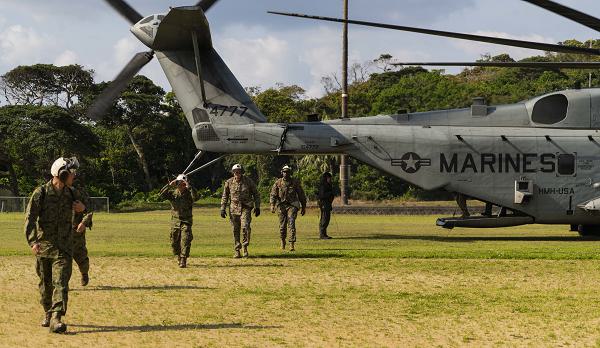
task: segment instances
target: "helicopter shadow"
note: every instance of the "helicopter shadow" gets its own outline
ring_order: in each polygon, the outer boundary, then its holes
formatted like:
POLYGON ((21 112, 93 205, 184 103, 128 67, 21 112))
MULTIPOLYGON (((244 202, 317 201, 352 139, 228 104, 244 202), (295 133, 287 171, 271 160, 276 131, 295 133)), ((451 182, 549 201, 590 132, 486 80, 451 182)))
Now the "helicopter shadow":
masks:
POLYGON ((282 326, 245 325, 240 323, 218 323, 216 324, 186 324, 164 325, 137 325, 123 326, 101 325, 71 324, 69 326, 80 330, 69 332, 73 335, 82 334, 117 332, 151 332, 174 331, 203 330, 243 329, 248 330, 275 329, 282 328, 282 326))
POLYGON ((69 290, 74 292, 83 291, 117 291, 140 290, 198 290, 213 290, 216 288, 198 286, 190 285, 162 285, 140 286, 118 286, 100 285, 98 286, 90 287, 73 289, 69 290))
POLYGON ((409 235, 387 234, 375 234, 373 235, 339 238, 337 239, 358 240, 417 240, 454 243, 470 243, 482 241, 523 241, 562 242, 575 242, 598 241, 600 240, 600 238, 582 238, 578 236, 505 236, 447 236, 425 235, 409 235))

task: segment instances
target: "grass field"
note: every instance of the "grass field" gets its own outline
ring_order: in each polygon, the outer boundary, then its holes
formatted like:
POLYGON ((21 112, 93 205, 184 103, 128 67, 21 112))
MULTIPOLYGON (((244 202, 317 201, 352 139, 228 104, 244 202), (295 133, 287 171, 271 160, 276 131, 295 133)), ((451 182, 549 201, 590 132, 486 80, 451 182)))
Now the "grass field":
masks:
POLYGON ((50 345, 81 347, 127 346, 138 347, 171 346, 177 347, 352 346, 362 347, 501 346, 600 346, 600 241, 583 241, 565 226, 529 226, 492 230, 445 230, 435 227, 435 217, 377 216, 336 216, 329 231, 336 239, 323 241, 317 239, 317 213, 313 210, 299 220, 299 240, 296 253, 279 252, 275 217, 268 212, 254 221, 250 259, 232 259, 232 238, 228 222, 219 218, 217 209, 199 209, 195 211, 194 241, 188 269, 179 269, 170 253, 168 239, 169 213, 165 211, 121 214, 98 214, 88 240, 92 264, 90 286, 83 288, 79 285, 79 273, 74 269, 67 322, 69 326, 69 335, 52 335, 38 325, 42 315, 38 298, 33 256, 29 255, 22 230, 23 214, 0 214, 0 346, 24 347, 50 345))

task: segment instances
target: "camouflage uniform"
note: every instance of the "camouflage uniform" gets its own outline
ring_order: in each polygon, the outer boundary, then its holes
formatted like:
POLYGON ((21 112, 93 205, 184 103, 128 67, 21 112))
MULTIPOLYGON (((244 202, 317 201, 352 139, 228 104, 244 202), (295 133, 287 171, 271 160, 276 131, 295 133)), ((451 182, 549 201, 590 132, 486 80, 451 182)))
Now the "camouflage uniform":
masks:
POLYGON ((93 213, 91 212, 89 195, 87 193, 82 187, 76 187, 80 195, 82 203, 86 206, 86 211, 79 213, 74 212, 73 223, 73 259, 77 264, 82 275, 87 275, 89 271, 89 262, 88 251, 86 245, 85 231, 82 233, 77 232, 77 228, 80 223, 83 223, 86 227, 91 229, 93 213))
POLYGON ((39 289, 41 296, 41 304, 46 312, 57 312, 64 316, 67 310, 68 296, 68 283, 70 279, 72 270, 73 236, 72 230, 73 214, 73 202, 80 199, 77 190, 66 186, 60 192, 56 192, 51 180, 34 191, 27 206, 25 224, 25 236, 30 247, 37 243, 40 247, 40 251, 36 258, 36 271, 40 279, 39 284, 39 289))
POLYGON ((270 193, 270 205, 277 207, 278 211, 280 234, 281 241, 286 241, 288 226, 289 228, 290 234, 289 243, 296 243, 296 230, 295 221, 300 208, 304 210, 306 206, 306 197, 299 181, 294 178, 288 178, 287 180, 283 178, 279 178, 274 184, 270 193))
POLYGON ((253 208, 260 210, 260 197, 255 184, 249 177, 242 176, 239 182, 233 177, 227 180, 224 185, 221 203, 221 211, 225 210, 228 202, 230 211, 230 221, 233 228, 234 240, 234 250, 239 251, 243 246, 247 247, 250 243, 251 228, 250 226, 252 218, 251 215, 253 208), (240 229, 243 235, 241 244, 240 242, 240 229))
POLYGON ((176 188, 174 188, 169 185, 165 185, 161 190, 159 194, 162 198, 170 201, 172 207, 171 232, 170 237, 173 254, 182 258, 189 257, 191 245, 193 238, 192 230, 193 218, 192 211, 194 202, 198 199, 196 191, 190 185, 190 188, 181 192, 176 188))

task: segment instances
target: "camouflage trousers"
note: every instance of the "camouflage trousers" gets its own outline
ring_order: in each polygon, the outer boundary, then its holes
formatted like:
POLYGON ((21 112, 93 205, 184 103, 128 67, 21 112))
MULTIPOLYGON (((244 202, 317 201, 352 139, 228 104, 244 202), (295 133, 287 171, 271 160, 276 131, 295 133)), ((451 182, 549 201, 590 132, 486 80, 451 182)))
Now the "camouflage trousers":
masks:
POLYGON ((296 226, 295 224, 298 212, 298 208, 287 204, 280 204, 278 208, 279 226, 280 232, 280 236, 281 240, 286 240, 288 228, 290 233, 290 237, 288 241, 291 243, 296 241, 296 226))
POLYGON ((326 207, 321 207, 320 212, 321 212, 320 216, 319 227, 320 237, 328 236, 327 235, 327 229, 329 225, 331 217, 331 210, 326 207))
POLYGON ((242 247, 242 246, 246 247, 250 244, 251 228, 250 226, 252 218, 251 215, 252 209, 243 207, 240 215, 236 214, 230 214, 230 221, 233 229, 234 241, 234 250, 239 251, 242 247), (240 243, 240 234, 242 234, 242 240, 240 243))
POLYGON ((171 244, 173 255, 184 257, 189 257, 191 245, 193 238, 192 230, 192 226, 190 223, 184 222, 173 218, 171 225, 171 232, 170 236, 171 244))
POLYGON ((68 294, 69 286, 68 284, 71 276, 72 268, 72 257, 61 252, 55 257, 36 257, 36 272, 39 278, 39 289, 41 297, 41 303, 45 312, 59 312, 63 315, 67 313, 68 294))
POLYGON ((73 253, 73 259, 77 265, 79 269, 81 274, 88 274, 90 265, 88 254, 88 251, 86 245, 86 241, 85 234, 81 234, 77 233, 73 239, 74 244, 73 253))

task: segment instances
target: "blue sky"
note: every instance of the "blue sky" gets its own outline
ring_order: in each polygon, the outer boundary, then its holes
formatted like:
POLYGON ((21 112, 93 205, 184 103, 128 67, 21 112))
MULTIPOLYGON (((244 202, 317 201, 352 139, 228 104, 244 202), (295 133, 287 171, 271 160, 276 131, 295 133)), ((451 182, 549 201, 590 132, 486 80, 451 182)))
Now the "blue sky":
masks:
MULTIPOLYGON (((340 71, 341 28, 339 24, 317 22, 269 15, 266 10, 275 10, 332 16, 341 16, 342 0, 220 0, 208 14, 215 46, 243 85, 267 88, 279 83, 300 85, 312 96, 323 94, 320 77, 340 71)), ((68 64, 77 63, 94 70, 96 81, 112 79, 133 54, 146 49, 129 33, 129 24, 101 0, 0 0, 0 75, 18 65, 40 63, 68 64)), ((519 0, 350 0, 350 18, 481 34, 548 42, 555 42, 573 38, 583 40, 600 37, 599 33, 519 0)), ((539 53, 535 51, 411 34, 350 26, 350 61, 362 63, 376 58, 382 53, 389 53, 400 60, 474 60, 485 54, 510 53, 515 59, 539 53)), ((194 1, 164 0, 130 0, 130 4, 144 15, 166 12, 170 6, 190 5, 194 1)), ((558 0, 564 4, 600 18, 600 0, 558 0)), ((166 89, 170 89, 158 63, 154 61, 141 71, 166 89)))

